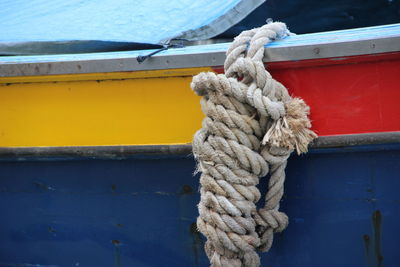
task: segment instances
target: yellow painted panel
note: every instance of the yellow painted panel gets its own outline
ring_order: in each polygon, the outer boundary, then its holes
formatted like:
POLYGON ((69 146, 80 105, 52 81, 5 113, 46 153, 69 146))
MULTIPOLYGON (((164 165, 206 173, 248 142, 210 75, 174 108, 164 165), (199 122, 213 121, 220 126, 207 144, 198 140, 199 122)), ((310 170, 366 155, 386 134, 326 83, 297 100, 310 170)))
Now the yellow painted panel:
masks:
MULTIPOLYGON (((81 81, 43 82, 0 84, 0 146, 6 147, 29 146, 77 146, 122 145, 173 144, 190 143, 194 133, 201 125, 202 115, 198 98, 189 87, 192 75, 155 78, 138 78, 121 80, 81 81)), ((199 68, 197 72, 205 70, 199 68)))

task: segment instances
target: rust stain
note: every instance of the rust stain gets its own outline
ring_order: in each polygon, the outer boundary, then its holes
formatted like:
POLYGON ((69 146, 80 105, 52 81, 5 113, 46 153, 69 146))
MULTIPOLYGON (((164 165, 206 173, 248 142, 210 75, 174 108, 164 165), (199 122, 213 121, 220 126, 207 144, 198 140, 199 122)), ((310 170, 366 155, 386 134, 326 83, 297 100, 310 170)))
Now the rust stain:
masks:
POLYGON ((112 183, 111 188, 112 193, 115 193, 116 192, 116 188, 117 188, 115 184, 113 184, 112 183))
POLYGON ((121 267, 120 250, 121 241, 119 240, 111 240, 111 242, 115 247, 115 267, 121 267))
POLYGON ((200 232, 198 231, 196 223, 192 223, 190 226, 190 232, 193 240, 192 244, 192 248, 194 257, 194 266, 199 267, 200 265, 199 259, 201 250, 204 246, 204 241, 202 240, 200 232))
POLYGON ((118 240, 113 240, 111 241, 113 245, 118 246, 122 243, 118 240))
POLYGON ((364 236, 363 234, 363 238, 366 251, 367 255, 369 255, 370 245, 370 239, 369 235, 365 234, 364 236))
POLYGON ((381 211, 377 210, 373 212, 372 217, 374 240, 374 250, 376 259, 377 267, 382 267, 384 258, 382 254, 381 243, 381 232, 382 218, 381 211))
POLYGON ((371 266, 370 253, 370 236, 368 234, 364 234, 363 237, 365 251, 367 259, 367 266, 371 266))
POLYGON ((363 237, 364 246, 367 259, 367 266, 372 267, 372 266, 377 267, 382 267, 384 258, 382 254, 381 240, 382 230, 381 231, 382 223, 382 216, 381 211, 377 210, 372 213, 372 221, 373 231, 372 235, 364 234, 363 237))
POLYGON ((193 191, 192 187, 188 185, 184 185, 182 188, 181 192, 180 190, 180 195, 191 194, 193 193, 193 191))

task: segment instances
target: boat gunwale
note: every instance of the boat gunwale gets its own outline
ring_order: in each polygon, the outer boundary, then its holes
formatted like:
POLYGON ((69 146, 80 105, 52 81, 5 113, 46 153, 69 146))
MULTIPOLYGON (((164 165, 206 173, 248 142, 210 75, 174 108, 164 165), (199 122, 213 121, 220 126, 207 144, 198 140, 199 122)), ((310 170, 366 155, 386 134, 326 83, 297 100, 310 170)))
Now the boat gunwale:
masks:
MULTIPOLYGON (((230 43, 203 45, 167 50, 153 56, 142 63, 137 62, 137 57, 155 51, 151 50, 84 54, 41 56, 0 57, 0 77, 38 76, 43 75, 101 73, 158 70, 184 68, 209 67, 223 66, 225 58, 225 53, 230 43)), ((325 59, 343 57, 367 55, 387 53, 400 51, 400 24, 385 26, 392 29, 386 32, 384 26, 363 28, 323 33, 305 34, 287 38, 273 43, 266 46, 264 62, 276 62, 297 61, 313 59, 325 59), (363 30, 370 33, 357 37, 363 30), (379 29, 383 29, 380 35, 379 29)))
MULTIPOLYGON (((17 159, 19 161, 23 160, 60 159, 74 159, 78 158, 101 159, 121 159, 139 156, 175 156, 190 155, 192 150, 191 143, 187 144, 155 145, 123 145, 101 146, 65 146, 59 147, 0 147, 0 161, 17 159)), ((400 144, 400 131, 398 132, 385 132, 324 136, 319 137, 310 144, 311 151, 320 149, 345 148, 368 145, 396 144, 400 144)))

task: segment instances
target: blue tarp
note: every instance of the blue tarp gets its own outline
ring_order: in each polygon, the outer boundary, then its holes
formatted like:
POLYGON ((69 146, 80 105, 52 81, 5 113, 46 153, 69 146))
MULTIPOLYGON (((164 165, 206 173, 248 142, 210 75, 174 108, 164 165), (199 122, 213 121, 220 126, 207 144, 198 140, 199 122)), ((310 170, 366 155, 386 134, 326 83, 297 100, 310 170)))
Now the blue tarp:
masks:
POLYGON ((177 0, 173 1, 161 0, 153 0, 149 1, 141 0, 55 0, 51 1, 45 0, 2 0, 0 6, 0 54, 11 47, 16 47, 22 43, 43 42, 49 50, 50 42, 84 42, 91 41, 160 44, 171 38, 180 37, 193 40, 207 39, 223 32, 241 20, 261 4, 265 0, 226 0, 222 1, 208 0, 177 0))

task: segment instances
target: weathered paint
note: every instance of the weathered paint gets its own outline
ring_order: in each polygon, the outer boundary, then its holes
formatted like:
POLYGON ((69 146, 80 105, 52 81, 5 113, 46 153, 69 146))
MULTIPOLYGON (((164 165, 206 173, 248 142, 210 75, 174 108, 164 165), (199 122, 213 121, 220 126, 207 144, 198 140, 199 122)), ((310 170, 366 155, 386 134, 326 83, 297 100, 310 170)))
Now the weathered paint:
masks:
MULTIPOLYGON (((210 71, 210 68, 187 69, 71 75, 4 77, 0 79, 0 146, 7 147, 38 146, 87 146, 184 144, 190 142, 195 131, 200 127, 203 116, 200 110, 199 99, 189 88, 192 76, 202 71, 210 71)), ((267 66, 274 77, 288 87, 290 92, 305 99, 310 106, 313 128, 320 136, 348 134, 400 131, 400 110, 396 102, 400 97, 397 80, 400 75, 400 53, 384 54, 343 58, 339 60, 325 59, 305 61, 272 63, 267 66)))
MULTIPOLYGON (((149 266, 209 266, 203 247, 205 238, 196 231, 197 204, 199 200, 198 177, 192 177, 195 161, 186 155, 166 158, 148 157, 120 160, 80 160, 18 161, 11 159, 0 163, 0 211, 2 215, 0 222, 0 266, 96 266, 100 267, 149 266)), ((277 234, 270 252, 262 255, 262 266, 340 266, 349 267, 360 266, 377 267, 381 258, 381 266, 394 266, 398 263, 399 217, 400 201, 398 192, 400 167, 400 144, 387 144, 382 145, 311 150, 309 154, 300 157, 293 155, 289 160, 285 193, 281 207, 290 217, 289 227, 281 234, 277 234)), ((265 191, 267 180, 262 178, 260 188, 265 191)))

